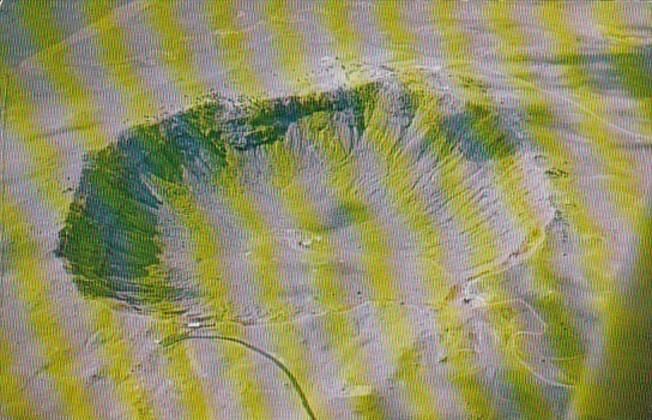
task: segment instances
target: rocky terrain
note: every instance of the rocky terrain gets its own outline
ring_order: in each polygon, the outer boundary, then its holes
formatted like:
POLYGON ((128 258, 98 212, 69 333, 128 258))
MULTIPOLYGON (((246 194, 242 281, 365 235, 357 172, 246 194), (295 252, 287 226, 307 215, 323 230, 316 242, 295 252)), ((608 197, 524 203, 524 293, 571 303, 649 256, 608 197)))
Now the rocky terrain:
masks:
POLYGON ((371 418, 644 418, 652 413, 648 353, 651 348, 649 196, 652 179, 652 87, 650 9, 647 4, 524 4, 408 2, 221 2, 205 1, 25 2, 6 0, 0 7, 0 139, 2 143, 2 292, 0 296, 0 418, 371 418))

